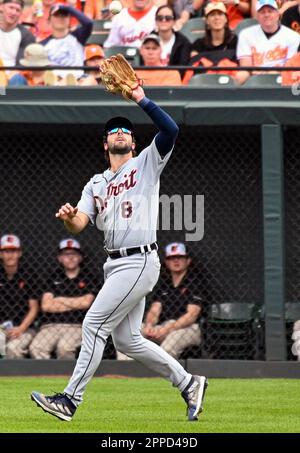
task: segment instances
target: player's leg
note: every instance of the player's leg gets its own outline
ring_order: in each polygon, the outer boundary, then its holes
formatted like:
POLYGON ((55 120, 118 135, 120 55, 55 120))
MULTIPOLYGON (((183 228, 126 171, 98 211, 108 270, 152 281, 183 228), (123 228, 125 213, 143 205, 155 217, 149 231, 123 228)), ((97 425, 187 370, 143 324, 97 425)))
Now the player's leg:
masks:
POLYGON ((43 326, 33 339, 29 347, 30 356, 35 359, 51 359, 51 353, 54 349, 59 339, 59 325, 55 324, 51 324, 43 326))
POLYGON ((59 341, 58 341, 56 349, 56 355, 58 359, 64 359, 66 360, 75 359, 76 352, 81 344, 82 336, 81 325, 71 324, 62 324, 62 329, 59 341))
POLYGON ((12 359, 23 358, 27 355, 29 350, 29 346, 36 332, 32 329, 28 329, 27 331, 22 334, 19 338, 14 339, 7 342, 6 350, 6 354, 7 358, 12 359))
POLYGON ((141 327, 145 304, 145 298, 130 311, 122 321, 114 330, 112 334, 113 341, 115 346, 118 350, 142 363, 146 366, 171 382, 182 391, 186 388, 192 377, 181 365, 178 361, 173 358, 155 343, 145 338, 141 335, 141 327))
POLYGON ((193 376, 184 369, 177 360, 172 357, 158 345, 144 338, 141 334, 141 324, 144 311, 144 298, 140 303, 135 306, 115 329, 112 333, 113 340, 116 348, 122 352, 144 364, 146 366, 168 380, 181 391, 182 396, 187 403, 188 417, 189 421, 197 420, 199 414, 202 410, 202 406, 206 389, 208 384, 207 379, 203 376, 193 376))
POLYGON ((200 345, 201 339, 200 329, 199 325, 195 323, 190 326, 170 332, 162 342, 160 346, 174 358, 178 359, 185 349, 191 346, 196 346, 200 345))
POLYGON ((142 255, 134 255, 129 258, 124 258, 112 260, 105 264, 105 272, 107 272, 107 277, 103 286, 88 312, 83 323, 82 330, 83 339, 80 353, 75 369, 68 385, 64 391, 71 399, 76 406, 81 402, 84 389, 98 367, 101 360, 108 336, 110 335, 115 328, 143 297, 150 292, 156 283, 159 275, 160 267, 159 260, 156 252, 142 255))

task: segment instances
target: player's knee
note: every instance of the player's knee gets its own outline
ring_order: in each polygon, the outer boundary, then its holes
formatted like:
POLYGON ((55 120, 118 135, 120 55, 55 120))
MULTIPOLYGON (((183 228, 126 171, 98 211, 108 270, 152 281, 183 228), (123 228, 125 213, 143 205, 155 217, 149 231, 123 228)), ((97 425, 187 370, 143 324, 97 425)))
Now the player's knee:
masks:
POLYGON ((41 347, 41 343, 35 339, 30 345, 29 348, 29 353, 31 357, 35 359, 39 359, 50 358, 50 354, 49 353, 49 357, 45 357, 46 353, 45 349, 41 347))
POLYGON ((8 342, 6 346, 6 356, 7 358, 12 359, 22 358, 24 354, 23 353, 20 347, 16 345, 12 342, 8 342))
POLYGON ((125 341, 121 338, 114 338, 114 342, 115 348, 119 351, 124 354, 126 353, 127 345, 126 341, 125 341))
POLYGON ((114 342, 116 349, 124 354, 129 355, 131 355, 139 351, 142 342, 145 341, 143 337, 141 335, 139 336, 135 336, 127 338, 122 337, 118 338, 114 338, 114 342))
POLYGON ((76 350, 71 350, 70 348, 66 348, 66 347, 62 345, 58 345, 57 347, 56 354, 57 359, 71 360, 75 359, 76 350))

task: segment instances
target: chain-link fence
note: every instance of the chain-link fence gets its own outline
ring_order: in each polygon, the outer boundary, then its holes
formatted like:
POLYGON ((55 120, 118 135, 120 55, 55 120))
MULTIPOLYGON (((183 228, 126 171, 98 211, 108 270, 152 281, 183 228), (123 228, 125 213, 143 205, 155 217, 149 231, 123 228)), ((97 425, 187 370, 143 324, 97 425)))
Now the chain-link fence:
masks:
POLYGON ((300 356, 300 306, 299 302, 300 294, 300 245, 299 236, 300 214, 299 210, 300 200, 300 180, 299 176, 300 162, 300 152, 299 148, 300 138, 300 133, 299 129, 290 127, 286 129, 284 136, 284 162, 285 174, 284 178, 285 184, 285 234, 286 256, 286 292, 285 319, 286 329, 287 351, 288 360, 295 359, 300 356), (294 349, 292 354, 292 346, 295 341, 294 349))
MULTIPOLYGON (((200 326, 201 340, 186 341, 177 353, 181 357, 198 357, 244 359, 253 359, 263 355, 263 343, 257 308, 263 304, 263 238, 260 128, 256 127, 182 127, 174 153, 161 177, 161 193, 171 197, 175 194, 192 196, 194 203, 197 195, 204 195, 204 235, 202 240, 187 241, 188 226, 183 224, 183 230, 175 230, 178 212, 172 211, 170 231, 158 231, 159 253, 164 260, 163 249, 168 243, 178 241, 186 243, 192 262, 189 273, 192 277, 184 282, 168 305, 168 297, 160 301, 162 307, 161 320, 175 320, 186 312, 187 305, 201 306, 202 311, 195 309, 193 313, 195 326, 200 326)), ((80 322, 85 311, 70 308, 69 302, 61 299, 85 297, 85 309, 91 301, 87 295, 96 293, 102 283, 102 267, 105 257, 102 247, 102 236, 96 229, 88 228, 78 237, 83 255, 81 274, 70 283, 62 271, 62 263, 57 262, 59 240, 69 237, 62 224, 54 216, 57 208, 67 201, 75 205, 85 184, 91 176, 105 168, 101 136, 101 126, 0 125, 2 179, 0 188, 1 206, 0 235, 12 233, 21 238, 23 255, 20 259, 20 272, 8 284, 6 273, 2 271, 0 285, 1 309, 0 322, 12 321, 17 327, 28 311, 27 298, 43 300, 42 308, 35 319, 32 333, 21 346, 16 340, 24 337, 20 331, 7 338, 7 356, 20 356, 42 358, 53 357, 70 358, 79 352, 80 322), (14 291, 23 294, 17 298, 11 297, 14 291), (26 311, 21 314, 21 304, 26 304, 26 311), (73 329, 64 324, 72 325, 73 329)), ((137 150, 140 150, 149 143, 155 133, 153 126, 136 126, 137 150)), ((173 290, 169 272, 164 268, 161 275, 161 282, 173 290)), ((116 353, 110 339, 103 357, 114 358, 116 353)), ((155 298, 160 297, 156 289, 156 296, 150 295, 147 305, 147 311, 155 298)), ((183 329, 179 334, 191 338, 191 330, 183 329)), ((200 214, 193 206, 193 221, 200 214)), ((161 343, 166 337, 155 340, 161 343)))

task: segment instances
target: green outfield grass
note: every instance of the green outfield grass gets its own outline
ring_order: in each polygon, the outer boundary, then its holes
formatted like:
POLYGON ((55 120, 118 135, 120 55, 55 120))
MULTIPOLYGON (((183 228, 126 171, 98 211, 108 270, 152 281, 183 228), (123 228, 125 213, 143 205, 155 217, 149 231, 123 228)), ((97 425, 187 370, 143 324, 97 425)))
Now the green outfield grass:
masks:
POLYGON ((1 397, 0 414, 0 432, 19 433, 23 432, 34 433, 102 433, 119 432, 172 433, 257 432, 300 432, 300 385, 298 380, 278 379, 245 380, 223 379, 211 379, 205 401, 205 409, 199 422, 187 422, 185 416, 185 404, 178 391, 167 382, 161 379, 105 378, 94 378, 89 385, 85 395, 85 400, 78 410, 72 422, 64 422, 42 411, 30 399, 30 391, 35 390, 48 394, 62 391, 67 382, 67 378, 48 378, 43 377, 29 378, 0 378, 1 397))

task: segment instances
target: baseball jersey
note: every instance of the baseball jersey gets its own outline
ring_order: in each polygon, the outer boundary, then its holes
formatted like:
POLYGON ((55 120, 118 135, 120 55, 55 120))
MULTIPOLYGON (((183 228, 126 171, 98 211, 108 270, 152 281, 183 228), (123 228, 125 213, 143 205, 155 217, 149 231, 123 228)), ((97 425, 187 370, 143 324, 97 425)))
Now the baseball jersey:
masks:
POLYGON ((104 245, 110 250, 150 244, 156 241, 156 232, 159 203, 159 177, 171 154, 172 150, 162 158, 157 149, 155 140, 136 157, 130 159, 114 173, 109 168, 102 174, 96 174, 85 186, 78 204, 79 211, 87 214, 91 222, 104 232, 104 245))
POLYGON ((37 300, 39 297, 37 280, 33 277, 33 273, 28 268, 24 269, 19 269, 12 279, 8 280, 5 272, 3 268, 0 269, 0 324, 6 321, 12 321, 14 326, 19 326, 29 309, 29 300, 33 299, 37 300))
POLYGON ((188 271, 178 286, 174 288, 171 275, 161 277, 157 287, 151 298, 151 302, 160 302, 162 305, 162 309, 159 320, 159 324, 171 319, 177 319, 187 312, 187 306, 190 304, 201 306, 205 303, 204 296, 199 288, 199 278, 202 278, 196 272, 188 271))
POLYGON ((255 66, 266 66, 268 67, 283 66, 287 60, 297 53, 300 42, 300 35, 284 26, 280 26, 280 29, 275 34, 268 38, 262 29, 260 25, 255 25, 241 31, 238 41, 237 52, 237 58, 240 59, 244 57, 252 56, 252 64, 255 66))
POLYGON ((107 39, 104 43, 104 47, 121 46, 125 46, 140 47, 143 39, 146 36, 155 28, 155 14, 158 7, 154 6, 143 16, 138 21, 131 15, 129 13, 127 8, 125 8, 117 15, 113 18, 111 31, 107 39))
MULTIPOLYGON (((48 279, 44 286, 44 292, 48 292, 52 293, 54 297, 78 297, 90 294, 96 294, 99 288, 96 288, 95 279, 91 273, 81 269, 77 277, 70 279, 61 268, 59 269, 48 279)), ((86 310, 72 310, 70 311, 53 313, 51 312, 43 312, 40 319, 41 324, 58 323, 68 323, 72 324, 74 323, 81 324, 86 314, 86 310)))

